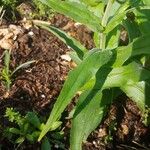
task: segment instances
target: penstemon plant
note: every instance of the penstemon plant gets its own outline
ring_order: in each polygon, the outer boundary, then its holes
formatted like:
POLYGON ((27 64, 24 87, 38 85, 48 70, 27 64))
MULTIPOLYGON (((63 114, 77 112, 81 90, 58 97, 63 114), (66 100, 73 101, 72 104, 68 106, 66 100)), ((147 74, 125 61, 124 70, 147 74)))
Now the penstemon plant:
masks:
POLYGON ((92 131, 97 127, 108 110, 109 106, 120 93, 122 91, 135 102, 143 114, 144 114, 146 107, 150 107, 150 97, 148 93, 150 89, 150 71, 148 66, 150 51, 150 33, 149 29, 150 23, 149 21, 150 17, 150 2, 146 0, 72 0, 39 0, 57 12, 61 13, 73 19, 74 20, 83 24, 89 28, 94 32, 94 41, 96 46, 97 47, 89 51, 81 44, 61 30, 45 24, 34 23, 51 32, 57 36, 75 51, 72 55, 78 65, 75 69, 71 70, 59 96, 45 125, 39 137, 39 142, 47 132, 52 130, 52 125, 58 121, 63 111, 78 91, 82 92, 76 105, 74 115, 73 113, 70 141, 70 146, 71 150, 82 150, 82 142, 84 142, 92 131), (119 43, 121 27, 124 27, 128 33, 129 41, 127 46, 120 46, 119 43))

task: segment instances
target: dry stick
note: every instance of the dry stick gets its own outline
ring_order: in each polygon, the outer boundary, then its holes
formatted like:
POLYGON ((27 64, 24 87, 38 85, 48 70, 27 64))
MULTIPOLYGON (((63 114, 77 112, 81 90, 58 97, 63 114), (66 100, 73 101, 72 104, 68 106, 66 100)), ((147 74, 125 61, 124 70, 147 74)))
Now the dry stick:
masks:
POLYGON ((49 22, 38 20, 32 20, 32 23, 36 25, 42 24, 47 25, 51 25, 51 23, 49 22))

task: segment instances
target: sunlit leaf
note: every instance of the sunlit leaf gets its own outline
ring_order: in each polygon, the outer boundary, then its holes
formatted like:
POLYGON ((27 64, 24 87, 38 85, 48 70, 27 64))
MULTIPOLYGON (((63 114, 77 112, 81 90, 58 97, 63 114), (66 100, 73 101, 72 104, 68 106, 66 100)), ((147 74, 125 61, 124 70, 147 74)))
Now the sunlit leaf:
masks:
POLYGON ((111 96, 108 95, 112 93, 111 92, 107 92, 107 94, 103 95, 101 91, 97 90, 89 90, 91 91, 86 91, 81 94, 78 102, 76 108, 73 118, 71 130, 71 149, 74 150, 82 150, 82 142, 86 140, 89 135, 98 125, 101 121, 107 109, 108 104, 111 103, 111 96))
POLYGON ((150 106, 150 101, 149 103, 150 97, 149 93, 150 87, 150 85, 147 83, 143 81, 139 82, 134 82, 130 81, 129 83, 128 81, 128 84, 121 86, 121 89, 126 93, 128 97, 132 99, 132 100, 136 102, 137 106, 140 108, 143 113, 144 113, 146 104, 148 106, 150 106))
POLYGON ((95 51, 85 59, 80 64, 79 66, 69 73, 68 78, 65 83, 61 92, 56 102, 49 118, 45 126, 40 135, 39 140, 50 130, 52 125, 58 118, 64 110, 71 100, 78 90, 92 77, 93 73, 93 71, 97 70, 103 65, 107 63, 111 59, 112 55, 111 51, 102 51, 104 52, 99 51, 95 51))

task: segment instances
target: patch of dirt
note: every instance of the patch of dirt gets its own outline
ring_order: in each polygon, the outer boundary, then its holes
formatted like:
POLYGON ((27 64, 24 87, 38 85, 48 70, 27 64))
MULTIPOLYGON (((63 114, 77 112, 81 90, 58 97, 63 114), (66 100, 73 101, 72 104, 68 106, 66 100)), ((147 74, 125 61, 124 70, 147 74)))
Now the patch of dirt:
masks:
POLYGON ((141 112, 133 101, 122 95, 122 96, 118 97, 116 101, 111 106, 109 111, 107 115, 100 126, 93 132, 92 132, 87 141, 83 146, 83 150, 146 150, 150 149, 150 128, 145 126, 142 121, 141 112))
POLYGON ((92 38, 93 36, 93 32, 91 31, 83 25, 79 23, 76 23, 72 20, 71 20, 63 15, 59 14, 58 14, 54 16, 51 21, 52 25, 53 25, 63 30, 68 33, 68 34, 76 39, 82 43, 86 48, 90 50, 91 49, 95 47, 94 42, 92 38))
MULTIPOLYGON (((9 94, 6 95, 6 91, 3 82, 0 82, 0 111, 1 109, 0 115, 3 116, 5 111, 6 107, 13 107, 25 114, 28 111, 34 110, 41 113, 45 114, 50 111, 54 102, 55 102, 58 95, 66 78, 67 74, 70 69, 70 62, 63 60, 61 56, 67 53, 69 50, 66 45, 59 40, 52 34, 44 30, 34 27, 33 27, 28 30, 24 29, 26 28, 21 27, 22 32, 19 33, 16 38, 13 42, 13 46, 11 50, 11 71, 18 65, 31 60, 36 60, 36 63, 32 64, 26 68, 19 70, 13 77, 13 82, 9 94)), ((0 72, 3 67, 3 58, 1 58, 0 65, 0 72)), ((4 51, 1 47, 0 52, 1 56, 4 51)), ((0 138, 1 143, 3 143, 0 138)))
MULTIPOLYGON (((2 125, 3 127, 7 126, 6 120, 3 116, 7 107, 11 107, 15 108, 24 115, 28 111, 36 111, 40 114, 45 116, 49 115, 51 109, 58 96, 64 82, 67 76, 68 72, 72 67, 72 63, 68 55, 69 48, 62 42, 52 34, 45 30, 34 27, 29 24, 27 26, 21 23, 17 25, 9 25, 5 24, 0 27, 1 31, 1 35, 0 40, 3 44, 0 48, 0 55, 2 56, 0 60, 0 72, 2 71, 4 64, 3 59, 3 55, 4 49, 11 49, 11 58, 10 69, 13 70, 19 65, 28 61, 32 60, 36 60, 36 62, 27 67, 20 70, 13 76, 11 88, 9 94, 6 90, 4 84, 1 79, 0 86, 0 111, 2 125), (6 32, 2 32, 5 30, 6 32)), ((74 26, 74 22, 65 17, 60 15, 65 20, 67 20, 66 24, 61 24, 61 28, 71 34, 74 34, 74 37, 78 39, 78 32, 73 30, 74 26), (73 25, 67 28, 68 24, 73 25)), ((86 40, 81 39, 83 44, 85 41, 85 47, 90 47, 91 43, 87 43, 89 37, 91 42, 91 32, 81 27, 80 31, 85 33, 86 40)), ((7 140, 0 136, 0 143, 4 145, 9 145, 4 148, 8 149, 12 149, 12 145, 7 140)), ((22 149, 30 149, 30 144, 29 146, 22 149)), ((58 26, 58 23, 51 21, 57 26, 58 26)), ((71 104, 68 108, 68 110, 71 110, 71 104)), ((76 30, 78 29, 76 26, 76 30)))

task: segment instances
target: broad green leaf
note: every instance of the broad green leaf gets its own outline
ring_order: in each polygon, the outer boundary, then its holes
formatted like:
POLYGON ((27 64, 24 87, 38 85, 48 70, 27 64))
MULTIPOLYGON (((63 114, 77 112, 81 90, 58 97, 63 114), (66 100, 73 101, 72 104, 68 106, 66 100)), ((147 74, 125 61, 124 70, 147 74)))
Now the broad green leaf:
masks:
POLYGON ((119 47, 117 49, 113 50, 114 54, 116 53, 116 57, 115 61, 113 65, 113 67, 118 67, 124 64, 124 62, 128 60, 129 58, 140 55, 150 55, 150 45, 149 38, 150 40, 150 35, 145 35, 143 36, 142 36, 136 39, 131 43, 127 46, 119 47))
POLYGON ((51 150, 51 145, 47 137, 46 137, 42 140, 41 149, 42 150, 51 150))
POLYGON ((135 101, 137 105, 141 110, 143 112, 145 111, 145 107, 146 105, 149 106, 150 102, 149 103, 150 97, 149 93, 150 89, 150 85, 144 82, 145 81, 137 82, 130 82, 132 81, 128 82, 128 84, 122 86, 121 89, 122 91, 126 93, 126 95, 134 101, 135 101))
POLYGON ((93 14, 95 15, 101 19, 102 19, 103 13, 104 15, 104 11, 105 5, 102 3, 97 4, 99 5, 93 6, 88 6, 88 8, 91 12, 95 13, 93 14))
POLYGON ((71 144, 71 150, 82 150, 82 144, 83 140, 86 140, 87 136, 95 129, 101 120, 103 116, 105 106, 101 101, 102 95, 101 91, 97 91, 97 93, 95 93, 91 91, 86 91, 81 94, 78 102, 76 108, 73 119, 72 123, 70 140, 71 144))
POLYGON ((145 4, 150 6, 150 1, 148 0, 143 0, 144 4, 145 4))
POLYGON ((103 32, 108 33, 111 31, 122 22, 123 19, 125 18, 126 12, 122 12, 124 13, 121 13, 113 17, 110 21, 106 27, 105 31, 103 32))
POLYGON ((119 44, 120 32, 118 28, 120 28, 118 26, 115 28, 110 32, 108 34, 106 38, 106 49, 113 49, 117 47, 118 47, 119 44))
POLYGON ((98 5, 101 1, 102 0, 79 0, 89 6, 92 6, 93 7, 98 5))
POLYGON ((31 60, 33 61, 29 61, 22 64, 17 67, 16 68, 11 74, 11 76, 20 69, 28 67, 29 65, 36 62, 35 60, 31 60))
MULTIPOLYGON (((115 0, 113 4, 111 10, 110 8, 109 13, 110 17, 109 18, 111 18, 116 15, 116 12, 124 5, 119 3, 115 0)), ((108 20, 109 20, 110 19, 108 19, 108 20)))
POLYGON ((82 59, 84 54, 87 50, 82 44, 70 36, 68 35, 64 32, 59 29, 52 26, 47 26, 43 24, 35 24, 38 25, 43 28, 51 32, 55 35, 66 44, 67 44, 67 46, 71 47, 75 52, 76 50, 76 54, 77 53, 79 58, 82 59))
POLYGON ((125 18, 126 14, 129 10, 125 10, 129 7, 129 2, 127 1, 126 3, 121 6, 118 10, 119 11, 116 11, 115 15, 110 19, 108 23, 104 32, 107 33, 109 33, 111 31, 122 22, 123 19, 125 18))
POLYGON ((137 23, 133 20, 127 18, 127 19, 123 21, 123 24, 127 31, 128 32, 129 42, 130 43, 136 38, 140 36, 141 36, 141 34, 137 23))
MULTIPOLYGON (((150 78, 150 71, 146 69, 144 69, 141 65, 134 62, 130 64, 129 65, 116 68, 113 69, 108 75, 103 86, 103 89, 106 89, 114 87, 119 87, 128 83, 127 82, 131 81, 129 80, 136 82, 143 81, 150 78)), ((82 90, 89 89, 93 88, 96 81, 94 77, 93 79, 92 79, 84 85, 85 86, 80 89, 82 90)), ((101 72, 103 72, 108 68, 102 68, 101 72)), ((99 82, 98 80, 97 82, 99 82)))
POLYGON ((39 0, 43 3, 50 7, 56 11, 65 15, 75 20, 76 21, 81 23, 85 25, 91 29, 92 30, 96 32, 100 32, 104 29, 103 28, 100 24, 100 19, 87 9, 86 6, 80 3, 81 4, 74 2, 64 1, 58 0, 60 1, 56 0, 39 0))
POLYGON ((29 112, 26 114, 26 118, 28 121, 30 123, 35 127, 40 129, 41 124, 39 119, 35 113, 33 112, 29 112))
POLYGON ((150 29, 149 31, 150 24, 150 20, 149 22, 150 18, 150 8, 148 9, 143 9, 139 10, 141 9, 136 9, 135 13, 134 11, 136 18, 136 20, 138 24, 140 30, 142 34, 150 34, 150 29))
POLYGON ((59 118, 61 114, 69 103, 78 90, 93 76, 93 71, 97 70, 102 66, 108 62, 109 62, 112 56, 112 55, 111 51, 93 51, 93 53, 84 59, 81 64, 72 71, 69 73, 68 78, 66 81, 56 102, 49 118, 45 126, 40 135, 39 140, 41 140, 44 135, 50 130, 53 123, 59 118))
POLYGON ((72 123, 71 132, 71 150, 82 150, 82 142, 86 140, 89 135, 98 125, 101 121, 107 109, 108 104, 112 103, 111 102, 111 93, 110 91, 106 93, 106 92, 102 94, 103 93, 99 90, 89 90, 91 91, 86 91, 81 94, 78 101, 74 115, 72 123))

